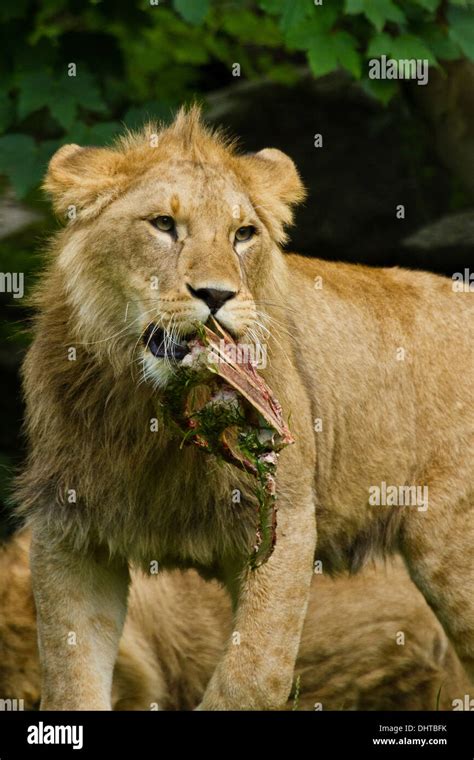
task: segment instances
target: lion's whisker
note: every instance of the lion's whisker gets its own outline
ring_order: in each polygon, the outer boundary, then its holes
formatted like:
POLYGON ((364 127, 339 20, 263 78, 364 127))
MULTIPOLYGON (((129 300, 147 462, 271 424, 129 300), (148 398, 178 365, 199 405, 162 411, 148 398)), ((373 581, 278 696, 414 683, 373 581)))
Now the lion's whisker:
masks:
POLYGON ((269 315, 268 313, 257 310, 257 316, 263 319, 267 319, 275 328, 279 334, 283 333, 292 339, 293 337, 292 333, 278 320, 269 315))
POLYGON ((283 346, 280 340, 267 328, 263 325, 258 320, 254 320, 255 323, 266 330, 270 339, 274 341, 288 362, 291 362, 287 352, 283 346))
POLYGON ((76 345, 93 345, 105 342, 110 341, 119 336, 125 332, 134 324, 142 319, 144 315, 149 314, 157 308, 155 307, 146 311, 133 320, 127 325, 116 333, 110 336, 94 341, 85 341, 77 342, 76 345))
POLYGON ((287 305, 288 304, 283 304, 272 301, 266 300, 255 300, 254 302, 256 306, 260 305, 264 305, 263 306, 267 305, 272 306, 283 309, 286 311, 291 311, 295 313, 297 313, 296 309, 287 305))

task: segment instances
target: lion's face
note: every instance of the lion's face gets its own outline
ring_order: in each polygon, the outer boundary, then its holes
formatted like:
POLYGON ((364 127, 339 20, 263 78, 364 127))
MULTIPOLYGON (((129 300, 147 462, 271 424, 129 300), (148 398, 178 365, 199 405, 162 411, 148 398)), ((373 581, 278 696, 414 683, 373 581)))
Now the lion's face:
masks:
MULTIPOLYGON (((69 161, 69 171, 77 176, 80 160, 101 160, 102 171, 96 166, 97 182, 106 180, 106 187, 96 192, 88 207, 83 200, 67 244, 63 247, 58 262, 65 272, 81 338, 95 336, 86 342, 97 346, 106 336, 98 337, 98 325, 129 344, 124 359, 142 364, 144 376, 162 385, 173 370, 172 364, 187 354, 187 340, 195 333, 197 322, 205 323, 212 314, 237 340, 254 342, 262 338, 265 325, 264 285, 285 222, 289 221, 289 201, 278 197, 279 186, 271 186, 278 173, 291 171, 296 186, 290 192, 302 194, 302 187, 291 160, 278 151, 267 150, 253 156, 238 156, 196 122, 187 153, 179 142, 178 123, 158 135, 158 147, 150 147, 142 142, 116 152, 66 146, 53 159, 45 186, 56 191, 58 171, 69 161)), ((70 185, 59 197, 63 207, 76 208, 70 185)), ((77 195, 84 188, 75 185, 77 195)))
POLYGON ((106 233, 107 245, 118 269, 123 290, 122 313, 129 303, 129 315, 134 321, 133 334, 141 339, 140 351, 146 368, 154 378, 167 376, 170 362, 186 354, 186 338, 195 332, 197 322, 206 322, 211 314, 236 337, 255 338, 254 329, 258 327, 259 315, 255 278, 264 260, 271 256, 272 242, 267 230, 260 220, 244 189, 233 176, 223 175, 219 168, 197 165, 189 161, 172 161, 149 172, 138 185, 104 211, 101 226, 106 233))

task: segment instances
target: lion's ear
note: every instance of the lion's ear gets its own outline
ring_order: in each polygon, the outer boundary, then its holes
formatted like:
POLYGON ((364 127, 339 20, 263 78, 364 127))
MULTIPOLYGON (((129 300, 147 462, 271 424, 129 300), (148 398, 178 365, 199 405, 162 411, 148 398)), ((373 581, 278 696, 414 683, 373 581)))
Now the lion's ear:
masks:
POLYGON ((286 238, 283 226, 291 224, 293 219, 292 206, 304 200, 306 191, 294 163, 289 156, 276 148, 265 148, 257 153, 245 156, 240 158, 245 179, 253 202, 259 215, 265 218, 271 227, 278 241, 283 242, 286 238))
POLYGON ((292 159, 287 155, 278 149, 274 148, 266 148, 253 155, 253 159, 258 163, 259 171, 266 175, 274 190, 279 196, 283 202, 292 205, 302 201, 306 195, 306 191, 295 165, 292 159))
POLYGON ((63 145, 55 154, 50 161, 43 187, 52 199, 55 212, 61 216, 89 218, 94 216, 121 191, 124 179, 122 155, 112 150, 104 148, 83 148, 75 144, 63 145))

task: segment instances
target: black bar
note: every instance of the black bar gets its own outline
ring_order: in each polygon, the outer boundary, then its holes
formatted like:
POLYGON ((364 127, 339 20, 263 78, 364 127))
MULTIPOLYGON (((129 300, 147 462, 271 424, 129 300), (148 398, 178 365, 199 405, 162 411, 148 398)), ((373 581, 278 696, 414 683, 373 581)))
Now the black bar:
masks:
POLYGON ((187 751, 225 758, 228 752, 235 756, 237 750, 253 756, 260 752, 266 758, 275 750, 283 751, 292 758, 302 754, 320 760, 334 756, 388 758, 451 758, 455 760, 472 760, 474 756, 474 717, 472 712, 296 712, 235 713, 175 712, 126 712, 104 713, 82 712, 0 712, 0 760, 20 760, 25 757, 91 758, 96 756, 139 759, 150 753, 157 757, 164 753, 187 751), (45 742, 51 737, 62 740, 51 727, 65 726, 64 738, 80 745, 82 728, 82 747, 75 750, 71 744, 50 744, 45 742), (28 743, 28 739, 43 739, 43 744, 28 743))

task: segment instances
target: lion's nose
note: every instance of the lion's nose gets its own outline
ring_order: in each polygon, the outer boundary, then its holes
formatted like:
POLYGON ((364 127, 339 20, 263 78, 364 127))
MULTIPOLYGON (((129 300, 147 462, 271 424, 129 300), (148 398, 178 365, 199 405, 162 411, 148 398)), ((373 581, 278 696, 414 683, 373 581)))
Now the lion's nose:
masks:
POLYGON ((201 288, 195 289, 188 284, 187 286, 190 293, 195 297, 204 301, 211 311, 214 315, 223 305, 225 303, 236 295, 235 291, 212 288, 201 288))

